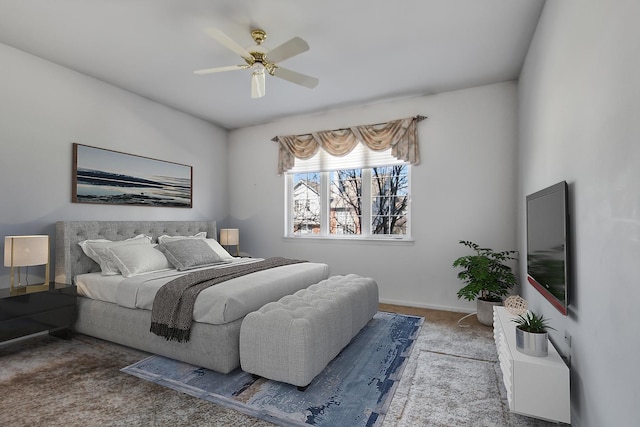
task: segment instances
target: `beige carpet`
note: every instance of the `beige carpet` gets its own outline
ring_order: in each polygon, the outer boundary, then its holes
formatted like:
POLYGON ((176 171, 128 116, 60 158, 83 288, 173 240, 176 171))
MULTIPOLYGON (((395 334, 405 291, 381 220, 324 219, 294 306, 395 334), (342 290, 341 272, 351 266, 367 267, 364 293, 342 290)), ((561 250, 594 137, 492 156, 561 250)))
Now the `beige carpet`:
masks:
MULTIPOLYGON (((191 397, 120 372, 119 369, 145 357, 145 353, 81 335, 67 341, 44 335, 0 346, 0 426, 267 426, 271 424, 197 398, 191 397)), ((385 426, 545 426, 552 424, 508 413, 493 341, 491 328, 480 325, 472 318, 465 322, 471 325, 468 329, 457 326, 455 321, 463 315, 455 313, 427 311, 413 314, 426 315, 426 321, 384 422, 385 426)))

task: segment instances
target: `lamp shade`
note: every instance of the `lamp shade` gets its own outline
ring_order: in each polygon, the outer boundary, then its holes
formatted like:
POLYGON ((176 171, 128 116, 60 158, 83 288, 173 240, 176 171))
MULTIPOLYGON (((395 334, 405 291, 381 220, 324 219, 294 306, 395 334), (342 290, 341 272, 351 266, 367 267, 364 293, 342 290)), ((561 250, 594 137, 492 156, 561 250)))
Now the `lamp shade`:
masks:
POLYGON ((49 235, 33 235, 29 236, 5 236, 4 265, 8 267, 12 266, 17 267, 30 266, 48 264, 49 260, 49 235))
POLYGON ((220 229, 220 244, 229 246, 230 245, 239 245, 239 229, 220 229))

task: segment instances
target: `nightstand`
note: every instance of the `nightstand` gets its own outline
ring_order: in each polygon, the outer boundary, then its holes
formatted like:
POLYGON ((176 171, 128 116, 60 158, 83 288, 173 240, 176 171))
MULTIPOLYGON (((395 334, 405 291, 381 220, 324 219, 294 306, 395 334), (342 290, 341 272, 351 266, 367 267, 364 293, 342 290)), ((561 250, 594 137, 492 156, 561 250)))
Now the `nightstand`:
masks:
POLYGON ((70 328, 76 320, 77 312, 76 299, 77 295, 76 286, 72 285, 52 282, 48 287, 44 285, 25 288, 5 289, 0 289, 0 342, 48 330, 50 334, 64 338, 70 338, 71 334, 70 328))

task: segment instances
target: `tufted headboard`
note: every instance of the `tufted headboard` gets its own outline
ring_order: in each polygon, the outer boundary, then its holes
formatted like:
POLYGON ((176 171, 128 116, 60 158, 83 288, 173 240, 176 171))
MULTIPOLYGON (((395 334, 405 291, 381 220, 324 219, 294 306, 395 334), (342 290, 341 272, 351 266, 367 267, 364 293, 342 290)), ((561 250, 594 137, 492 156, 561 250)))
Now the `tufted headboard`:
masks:
POLYGON ((95 262, 85 255, 78 243, 87 239, 106 239, 115 241, 123 240, 142 233, 153 237, 153 242, 157 242, 157 237, 163 235, 192 235, 203 231, 207 231, 207 237, 217 239, 216 221, 58 221, 56 225, 55 256, 55 281, 61 283, 71 283, 76 275, 90 272, 99 271, 99 267, 95 262))

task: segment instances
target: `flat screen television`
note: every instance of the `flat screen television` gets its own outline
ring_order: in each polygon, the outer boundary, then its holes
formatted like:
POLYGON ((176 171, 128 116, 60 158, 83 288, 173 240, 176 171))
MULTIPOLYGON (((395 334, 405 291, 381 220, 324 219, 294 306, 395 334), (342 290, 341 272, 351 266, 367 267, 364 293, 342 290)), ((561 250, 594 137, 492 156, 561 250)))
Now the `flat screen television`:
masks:
POLYGON ((567 315, 569 279, 570 275, 569 240, 568 188, 567 182, 563 181, 532 194, 526 197, 527 233, 527 276, 529 282, 556 308, 563 314, 567 315))

